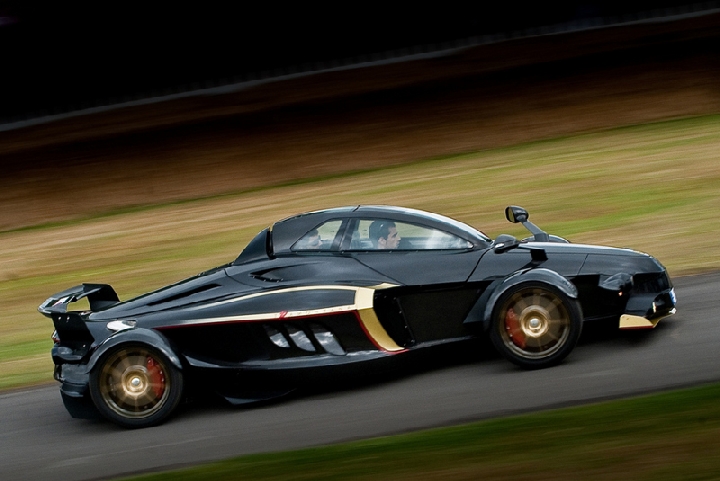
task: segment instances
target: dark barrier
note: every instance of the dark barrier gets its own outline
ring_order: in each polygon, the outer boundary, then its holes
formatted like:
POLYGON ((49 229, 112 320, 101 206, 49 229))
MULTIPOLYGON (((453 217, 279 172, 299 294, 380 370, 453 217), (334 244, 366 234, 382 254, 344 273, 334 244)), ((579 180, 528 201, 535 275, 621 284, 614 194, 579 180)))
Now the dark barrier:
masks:
POLYGON ((415 54, 441 52, 510 39, 691 15, 698 15, 718 9, 720 2, 691 3, 680 1, 611 2, 565 2, 558 5, 529 5, 509 2, 458 7, 436 5, 395 13, 362 2, 324 10, 295 7, 290 11, 279 6, 226 9, 195 3, 185 9, 164 10, 160 7, 110 10, 59 2, 38 6, 32 1, 9 1, 0 5, 0 124, 9 124, 40 117, 50 118, 72 112, 219 87, 364 63, 404 59, 415 54))

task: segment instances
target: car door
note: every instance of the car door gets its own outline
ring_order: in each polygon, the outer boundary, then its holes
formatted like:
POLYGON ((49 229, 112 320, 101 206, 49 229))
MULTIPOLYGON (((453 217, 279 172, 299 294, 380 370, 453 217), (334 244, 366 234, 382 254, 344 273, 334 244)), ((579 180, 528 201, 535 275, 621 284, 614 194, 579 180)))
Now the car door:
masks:
POLYGON ((388 219, 369 218, 359 219, 348 227, 348 240, 342 252, 384 276, 396 281, 400 287, 379 292, 376 296, 375 302, 379 317, 392 337, 403 346, 466 336, 468 332, 462 322, 479 295, 478 288, 468 284, 467 280, 485 252, 485 248, 477 248, 469 241, 435 227, 388 219))

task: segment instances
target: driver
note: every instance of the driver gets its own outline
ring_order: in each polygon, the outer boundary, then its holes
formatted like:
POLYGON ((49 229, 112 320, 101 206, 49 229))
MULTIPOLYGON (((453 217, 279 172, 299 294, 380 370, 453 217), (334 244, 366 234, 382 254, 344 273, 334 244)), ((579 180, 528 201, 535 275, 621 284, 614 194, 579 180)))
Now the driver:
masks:
POLYGON ((321 237, 317 229, 312 229, 298 242, 297 249, 321 249, 322 245, 321 237))
POLYGON ((379 220, 371 223, 369 230, 369 236, 375 249, 396 249, 398 246, 401 239, 397 232, 395 223, 391 221, 379 220))

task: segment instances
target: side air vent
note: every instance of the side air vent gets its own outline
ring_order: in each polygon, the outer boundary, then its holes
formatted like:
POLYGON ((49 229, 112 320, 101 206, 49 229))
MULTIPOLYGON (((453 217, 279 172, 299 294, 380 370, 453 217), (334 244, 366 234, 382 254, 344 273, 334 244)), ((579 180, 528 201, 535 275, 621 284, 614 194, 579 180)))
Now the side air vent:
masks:
POLYGON ((290 338, 297 347, 305 351, 310 352, 315 352, 316 349, 312 342, 308 337, 302 330, 290 325, 287 327, 287 331, 290 338))
POLYGON ((219 284, 208 284, 183 292, 155 301, 148 303, 148 306, 153 306, 178 300, 219 287, 219 284))
POLYGON ((263 326, 270 341, 279 348, 288 349, 295 347, 307 352, 324 352, 335 355, 344 355, 345 352, 334 334, 323 326, 316 323, 310 324, 308 328, 304 329, 292 324, 286 323, 282 323, 263 326))
POLYGON ((273 272, 278 270, 273 268, 274 269, 270 269, 259 271, 254 272, 250 274, 253 278, 263 281, 270 282, 282 282, 284 279, 273 272))
POLYGON ((333 334, 322 326, 318 324, 311 324, 310 326, 312 334, 325 351, 331 354, 338 355, 343 355, 345 352, 333 334))

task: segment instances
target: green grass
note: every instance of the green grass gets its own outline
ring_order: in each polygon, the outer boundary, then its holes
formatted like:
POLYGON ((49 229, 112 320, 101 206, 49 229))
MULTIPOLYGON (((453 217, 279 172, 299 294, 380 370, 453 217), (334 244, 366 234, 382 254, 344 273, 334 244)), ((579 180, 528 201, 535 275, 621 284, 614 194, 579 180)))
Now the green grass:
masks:
POLYGON ((435 429, 415 433, 287 452, 250 455, 182 470, 140 476, 126 479, 149 481, 163 479, 190 481, 215 480, 374 480, 380 477, 392 479, 463 480, 487 479, 500 480, 673 480, 708 480, 720 478, 720 383, 701 387, 630 399, 478 422, 461 426, 435 429))
POLYGON ((511 203, 528 208, 532 221, 550 232, 574 241, 634 248, 654 255, 666 265, 673 276, 720 269, 720 223, 715 221, 712 213, 720 211, 720 116, 715 115, 627 127, 452 156, 432 157, 401 166, 358 171, 215 196, 99 213, 81 220, 61 222, 0 233, 0 298, 4 307, 0 322, 0 389, 50 381, 52 368, 49 351, 52 322, 38 314, 35 308, 51 294, 83 282, 110 283, 124 300, 232 260, 259 230, 280 219, 302 211, 359 203, 400 205, 442 213, 477 227, 492 237, 502 233, 525 236, 523 228, 505 222, 502 209, 511 203))

